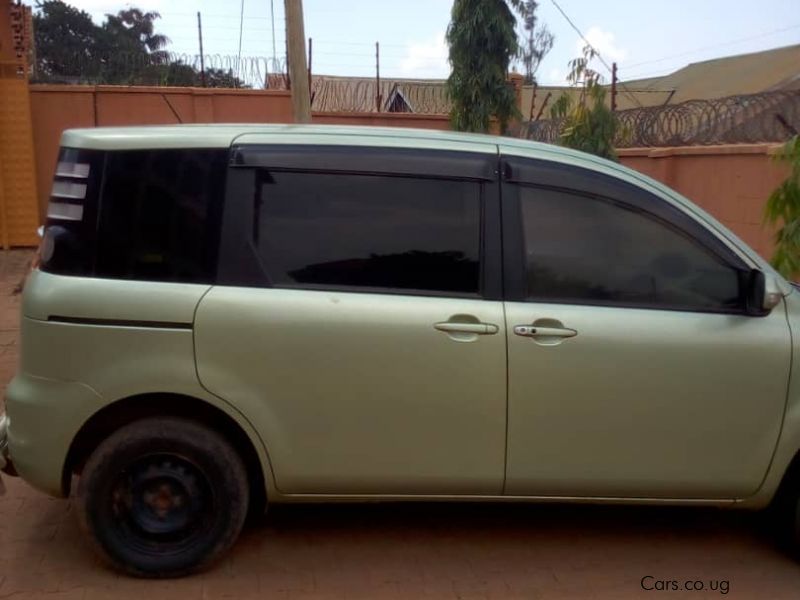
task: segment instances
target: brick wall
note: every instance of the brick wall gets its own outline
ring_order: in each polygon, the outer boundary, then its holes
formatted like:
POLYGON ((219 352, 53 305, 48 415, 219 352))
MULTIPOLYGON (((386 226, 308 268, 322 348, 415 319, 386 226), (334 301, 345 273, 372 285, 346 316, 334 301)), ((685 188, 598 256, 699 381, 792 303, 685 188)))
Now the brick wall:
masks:
POLYGON ((722 222, 765 258, 770 258, 773 248, 773 231, 762 224, 764 206, 769 195, 789 173, 788 166, 774 162, 772 155, 780 145, 770 144, 752 145, 702 146, 686 147, 625 149, 619 150, 620 159, 623 164, 659 180, 684 195, 722 222))

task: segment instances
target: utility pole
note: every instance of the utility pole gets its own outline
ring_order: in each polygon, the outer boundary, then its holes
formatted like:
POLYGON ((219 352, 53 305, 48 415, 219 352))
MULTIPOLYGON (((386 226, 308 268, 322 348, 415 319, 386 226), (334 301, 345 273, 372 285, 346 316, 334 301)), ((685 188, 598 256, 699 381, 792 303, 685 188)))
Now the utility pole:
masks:
POLYGON ((294 119, 295 123, 307 123, 311 122, 310 99, 306 53, 306 41, 304 30, 302 0, 284 0, 285 10, 289 70, 291 82, 291 92, 293 107, 294 119))
POLYGON ((615 61, 612 65, 612 73, 611 96, 611 111, 616 113, 617 105, 617 78, 618 80, 617 71, 617 64, 615 61))
POLYGON ((275 25, 274 0, 270 0, 271 21, 272 41, 272 57, 273 61, 272 68, 275 73, 278 73, 280 69, 278 69, 277 62, 276 40, 275 25))
POLYGON ((201 18, 201 14, 198 10, 197 14, 198 30, 199 44, 200 60, 201 82, 202 87, 206 87, 206 79, 204 65, 204 57, 203 42, 202 31, 201 18))

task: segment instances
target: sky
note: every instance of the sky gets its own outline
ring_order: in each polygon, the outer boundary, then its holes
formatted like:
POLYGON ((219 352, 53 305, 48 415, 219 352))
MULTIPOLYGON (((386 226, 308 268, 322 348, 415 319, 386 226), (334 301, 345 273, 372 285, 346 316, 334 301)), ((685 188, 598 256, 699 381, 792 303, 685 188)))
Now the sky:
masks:
MULTIPOLYGON (((668 73, 692 62, 800 43, 800 0, 760 0, 756 2, 737 0, 540 0, 539 19, 555 36, 554 47, 542 64, 537 75, 541 84, 564 84, 569 61, 579 55, 584 43, 556 7, 556 2, 608 63, 617 62, 621 80, 629 80, 668 73)), ((317 74, 375 76, 375 41, 381 43, 381 77, 444 78, 449 74, 445 36, 453 0, 304 0, 305 34, 313 39, 312 71, 317 74)), ((162 14, 156 29, 171 39, 170 51, 194 55, 198 53, 196 11, 202 12, 204 50, 216 67, 229 65, 239 53, 240 20, 242 15, 241 57, 256 57, 241 64, 265 64, 273 55, 271 5, 274 5, 275 47, 278 62, 285 57, 285 21, 282 0, 138 0, 132 3, 112 0, 72 0, 71 4, 88 12, 100 23, 105 13, 114 12, 131 5, 162 14)), ((604 66, 597 62, 596 68, 610 80, 604 66)))

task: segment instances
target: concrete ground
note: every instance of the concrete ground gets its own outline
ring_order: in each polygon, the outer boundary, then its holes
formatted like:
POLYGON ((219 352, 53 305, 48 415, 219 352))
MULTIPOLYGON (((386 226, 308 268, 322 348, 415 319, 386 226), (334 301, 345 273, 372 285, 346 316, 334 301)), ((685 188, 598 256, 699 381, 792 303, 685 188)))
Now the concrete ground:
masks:
MULTIPOLYGON (((111 598, 190 600, 196 598, 576 598, 707 598, 711 597, 793 599, 800 598, 800 566, 774 548, 760 530, 761 520, 750 514, 715 510, 541 505, 411 504, 276 507, 260 522, 249 526, 230 555, 212 571, 194 577, 171 581, 143 581, 120 576, 104 567, 93 555, 77 527, 70 501, 45 497, 18 479, 4 478, 10 491, 0 499, 0 600, 42 598, 57 600, 111 598)), ((16 367, 19 295, 14 295, 32 255, 28 252, 0 253, 0 385, 3 389, 16 367)))

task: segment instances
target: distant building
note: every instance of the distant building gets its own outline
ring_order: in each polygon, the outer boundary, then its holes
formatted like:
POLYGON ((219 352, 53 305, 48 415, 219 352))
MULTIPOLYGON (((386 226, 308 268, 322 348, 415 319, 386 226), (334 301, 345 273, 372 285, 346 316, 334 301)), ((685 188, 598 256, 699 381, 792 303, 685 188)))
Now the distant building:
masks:
MULTIPOLYGON (((674 104, 688 100, 701 100, 771 91, 800 89, 800 44, 759 52, 718 58, 690 64, 667 75, 642 79, 622 81, 618 87, 617 106, 620 110, 631 108, 674 104)), ((574 89, 566 86, 541 86, 536 91, 536 96, 532 107, 533 87, 527 86, 523 89, 521 110, 526 119, 531 113, 536 118, 547 95, 551 95, 548 105, 564 93, 574 93, 574 89)), ((546 107, 543 116, 547 118, 546 107)))
MULTIPOLYGON (((800 44, 760 52, 719 58, 690 64, 668 75, 643 79, 623 81, 618 85, 617 108, 622 110, 631 108, 672 104, 692 99, 707 99, 777 90, 800 89, 800 44)), ((381 78, 379 87, 375 78, 313 75, 311 84, 312 110, 327 112, 395 112, 430 114, 446 114, 450 112, 445 80, 381 78)), ((524 118, 547 117, 547 109, 562 93, 577 94, 577 89, 565 86, 523 86, 519 105, 524 118)), ((282 74, 269 74, 265 86, 272 89, 286 89, 286 76, 282 74)))

